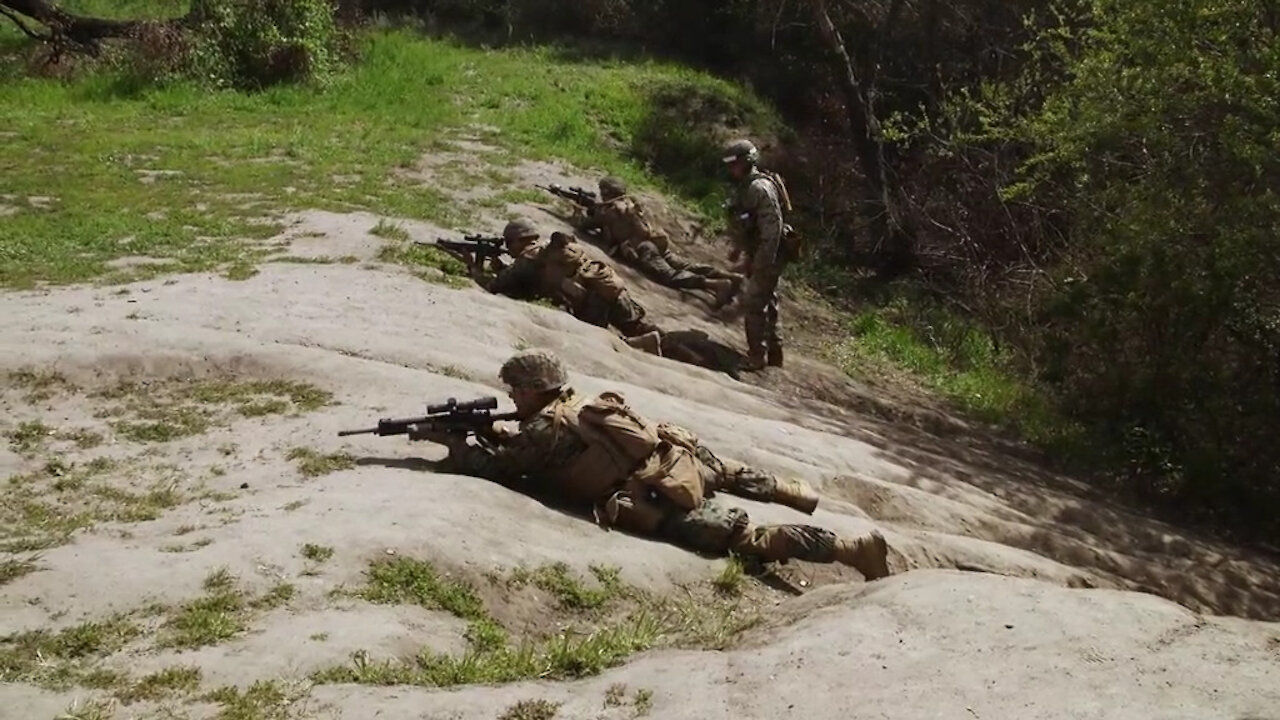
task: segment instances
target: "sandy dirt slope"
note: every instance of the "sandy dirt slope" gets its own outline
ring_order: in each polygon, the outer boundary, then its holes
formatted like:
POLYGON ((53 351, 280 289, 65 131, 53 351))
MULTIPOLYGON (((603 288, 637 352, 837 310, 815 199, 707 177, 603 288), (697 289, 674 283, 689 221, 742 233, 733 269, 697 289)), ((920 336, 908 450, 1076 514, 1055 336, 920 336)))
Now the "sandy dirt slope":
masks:
MULTIPOLYGON (((291 256, 358 257, 352 264, 268 264, 244 282, 197 274, 115 287, 7 293, 0 298, 0 371, 55 370, 74 385, 38 396, 11 376, 0 396, 0 431, 11 433, 25 422, 100 433, 102 444, 83 448, 52 435, 39 452, 0 447, 0 471, 11 477, 10 502, 58 457, 75 469, 103 456, 123 463, 99 479, 115 489, 140 494, 160 483, 179 497, 149 519, 104 519, 39 552, 36 570, 0 586, 0 634, 67 627, 197 598, 208 573, 224 566, 253 595, 286 581, 296 589, 288 603, 258 613, 229 641, 192 650, 162 649, 146 634, 102 660, 105 666, 142 675, 177 664, 198 665, 205 689, 269 678, 296 682, 361 650, 376 658, 406 657, 422 647, 462 653, 464 622, 414 605, 376 605, 330 592, 359 584, 373 558, 421 557, 460 577, 560 561, 582 574, 595 564, 617 565, 625 582, 662 594, 714 577, 724 562, 615 532, 490 483, 430 471, 440 448, 373 436, 336 437, 337 430, 370 426, 378 417, 418 415, 428 401, 495 394, 507 406, 495 376, 500 363, 519 347, 542 346, 561 353, 581 391, 620 390, 643 414, 687 425, 723 454, 813 482, 824 498, 812 519, 785 508, 737 500, 759 521, 811 522, 850 534, 879 526, 896 549, 892 562, 903 574, 869 586, 852 570, 793 563, 785 573, 813 591, 798 599, 776 592, 764 602, 765 622, 728 651, 656 650, 589 680, 433 691, 412 687, 316 686, 296 708, 296 717, 491 718, 522 698, 564 701, 556 718, 632 717, 639 709, 601 700, 618 683, 651 693, 652 717, 1231 717, 1280 717, 1280 629, 1273 623, 1198 615, 1202 613, 1273 619, 1280 615, 1280 574, 1274 564, 1117 509, 1064 479, 1048 476, 974 435, 912 426, 908 407, 895 419, 841 410, 839 403, 868 394, 829 369, 804 363, 748 382, 631 350, 608 332, 551 309, 425 282, 375 259, 383 241, 366 233, 378 218, 312 213, 290 230, 291 256), (166 379, 225 378, 306 382, 332 393, 334 403, 307 412, 242 416, 227 410, 205 431, 163 442, 138 442, 113 426, 112 401, 91 394, 130 381, 165 388, 166 379), (315 477, 303 476, 288 451, 298 448, 355 455, 356 466, 315 477), (333 558, 318 565, 299 555, 304 542, 335 548, 333 558)), ((692 325, 739 344, 736 331, 673 293, 633 277, 637 294, 663 325, 692 325)), ((0 685, 0 718, 47 718, 94 691, 0 685)), ((139 717, 159 709, 145 703, 116 708, 115 717, 139 717)), ((416 240, 450 233, 422 224, 404 223, 416 240)), ((195 703, 181 712, 211 718, 217 706, 195 703)), ((554 215, 525 207, 552 228, 554 215)), ((68 509, 68 491, 47 491, 68 509)))

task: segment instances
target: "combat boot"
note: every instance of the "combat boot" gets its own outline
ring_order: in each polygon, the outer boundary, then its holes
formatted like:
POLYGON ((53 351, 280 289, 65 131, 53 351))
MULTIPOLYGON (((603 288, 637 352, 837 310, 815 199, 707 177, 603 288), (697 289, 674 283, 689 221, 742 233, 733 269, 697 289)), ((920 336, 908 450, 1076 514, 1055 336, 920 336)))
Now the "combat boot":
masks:
POLYGON ((769 367, 783 367, 783 348, 779 345, 771 345, 768 349, 766 362, 769 367))
POLYGON ((890 574, 887 563, 887 544, 882 534, 876 529, 868 534, 852 539, 842 537, 837 539, 834 548, 833 561, 853 567, 863 574, 866 580, 870 581, 885 577, 890 574))
POLYGON ((777 482, 772 501, 798 510, 807 514, 813 514, 819 502, 817 494, 806 484, 799 480, 779 478, 777 482))
POLYGON ((623 339, 629 346, 660 357, 662 356, 661 347, 661 337, 659 331, 655 330, 647 333, 623 339))
POLYGON ((735 281, 728 279, 708 279, 706 285, 707 289, 713 291, 714 297, 713 309, 719 309, 730 303, 738 293, 738 285, 735 281))
POLYGON ((738 368, 741 370, 751 372, 763 370, 766 364, 765 357, 748 355, 738 368))

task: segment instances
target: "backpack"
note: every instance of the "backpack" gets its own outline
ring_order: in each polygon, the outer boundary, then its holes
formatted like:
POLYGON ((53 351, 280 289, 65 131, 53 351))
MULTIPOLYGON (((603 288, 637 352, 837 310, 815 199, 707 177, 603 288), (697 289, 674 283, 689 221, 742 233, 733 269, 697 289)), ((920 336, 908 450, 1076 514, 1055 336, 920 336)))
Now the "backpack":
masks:
POLYGON ((786 221, 793 209, 789 194, 783 178, 779 173, 758 168, 759 175, 770 181, 777 190, 784 221, 783 232, 778 252, 779 258, 784 264, 796 261, 802 258, 805 250, 805 244, 804 237, 786 221))
POLYGON ((655 491, 664 498, 684 510, 698 508, 703 500, 704 488, 696 461, 683 443, 678 441, 667 424, 656 425, 643 418, 627 405, 625 399, 617 393, 606 392, 580 405, 576 413, 566 412, 561 417, 589 447, 588 452, 601 451, 612 460, 612 470, 621 485, 638 485, 655 491))

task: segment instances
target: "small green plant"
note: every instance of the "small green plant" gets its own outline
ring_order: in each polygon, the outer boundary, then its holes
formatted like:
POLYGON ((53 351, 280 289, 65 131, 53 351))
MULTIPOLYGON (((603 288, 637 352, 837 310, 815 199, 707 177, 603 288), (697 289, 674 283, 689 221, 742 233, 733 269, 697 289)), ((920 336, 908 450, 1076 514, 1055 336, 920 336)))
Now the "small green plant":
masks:
POLYGON ((618 569, 613 567, 591 566, 591 570, 601 585, 599 588, 589 588, 570 573, 567 563, 559 562, 530 571, 518 569, 512 573, 511 582, 517 585, 530 583, 554 595, 562 608, 576 610, 592 610, 600 608, 622 592, 618 569))
POLYGON ((88 622, 53 633, 45 630, 31 631, 0 638, 0 676, 7 681, 28 682, 53 689, 63 689, 78 684, 90 683, 100 686, 113 679, 102 673, 96 673, 91 664, 94 660, 105 657, 117 651, 141 633, 138 627, 121 616, 100 622, 88 622))
POLYGON ((0 587, 39 569, 32 559, 19 560, 15 559, 7 559, 0 562, 0 587))
POLYGON ((247 280, 255 276, 260 272, 255 265, 245 262, 237 262, 230 265, 225 271, 223 276, 228 280, 239 281, 247 280))
POLYGON ((339 65, 338 34, 333 15, 333 6, 324 0, 199 0, 196 7, 202 18, 195 26, 195 41, 190 60, 191 74, 216 86, 257 89, 280 83, 297 82, 325 82, 339 65))
POLYGON ((317 562, 324 562, 331 558, 334 554, 333 547, 317 545, 312 543, 307 543, 302 546, 301 554, 305 558, 317 562))
POLYGON ((192 666, 190 667, 171 667, 146 676, 127 688, 116 693, 116 697, 125 705, 140 701, 151 701, 160 700, 170 695, 193 693, 198 689, 202 675, 200 668, 192 666))
POLYGON ((48 438, 54 434, 54 429, 38 421, 25 421, 6 434, 10 441, 10 445, 13 451, 26 456, 30 456, 44 444, 48 438))
POLYGON ((497 720, 551 720, 558 712, 561 703, 538 699, 540 700, 522 700, 508 708, 499 716, 497 720))
POLYGON ((176 615, 165 624, 169 634, 158 644, 162 647, 175 647, 189 649, 210 645, 232 637, 245 629, 243 616, 246 608, 246 599, 243 593, 237 589, 235 580, 226 569, 220 569, 207 576, 203 585, 207 595, 181 607, 176 615))
POLYGON ((401 242, 407 242, 410 238, 409 232, 399 225, 385 220, 380 220, 369 232, 373 235, 387 239, 394 240, 401 242))
POLYGON ((736 596, 741 594, 741 588, 744 576, 744 568, 740 559, 732 555, 727 561, 723 571, 711 582, 717 591, 726 595, 736 596))
POLYGON ((298 471, 306 477, 315 477, 355 467, 355 458, 347 453, 339 453, 323 454, 310 448, 294 447, 287 454, 288 459, 298 461, 298 471))

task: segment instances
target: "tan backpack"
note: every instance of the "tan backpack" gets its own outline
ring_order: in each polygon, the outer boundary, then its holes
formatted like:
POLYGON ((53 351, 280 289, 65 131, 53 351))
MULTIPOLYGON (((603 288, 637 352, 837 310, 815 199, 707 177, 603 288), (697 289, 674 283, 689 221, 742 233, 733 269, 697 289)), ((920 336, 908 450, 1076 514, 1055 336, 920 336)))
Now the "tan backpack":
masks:
POLYGON ((788 263, 798 260, 803 256, 805 248, 804 237, 786 221, 793 209, 789 194, 783 178, 779 173, 762 169, 758 169, 759 174, 773 183, 778 192, 779 201, 783 212, 783 233, 779 249, 779 256, 782 261, 788 263))
POLYGON ((591 461, 595 472, 608 472, 621 484, 635 490, 653 489, 673 504, 685 510, 695 509, 703 503, 704 488, 696 461, 683 443, 672 443, 668 425, 656 425, 643 418, 627 405, 625 399, 617 393, 606 392, 579 406, 578 411, 562 413, 558 418, 572 429, 589 447, 588 454, 598 456, 603 453, 611 461, 612 473, 602 468, 599 458, 591 461))

